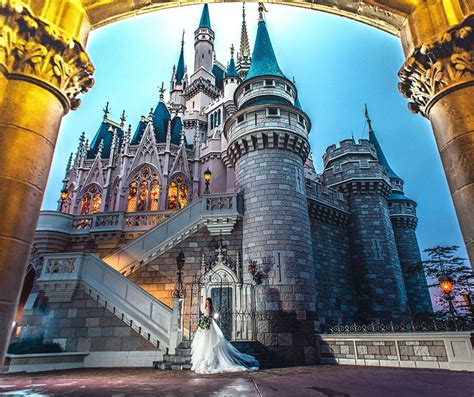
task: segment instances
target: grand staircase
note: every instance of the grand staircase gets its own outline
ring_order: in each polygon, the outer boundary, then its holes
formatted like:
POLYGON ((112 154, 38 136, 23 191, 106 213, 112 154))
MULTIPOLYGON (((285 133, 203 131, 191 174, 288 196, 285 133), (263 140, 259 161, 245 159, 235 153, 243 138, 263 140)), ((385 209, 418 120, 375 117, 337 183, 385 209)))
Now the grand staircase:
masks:
MULTIPOLYGON (((230 343, 241 352, 254 356, 260 362, 260 369, 282 367, 284 363, 281 359, 276 359, 274 353, 270 351, 262 343, 251 341, 236 341, 230 343)), ((162 361, 155 361, 153 365, 155 369, 166 370, 187 370, 191 369, 191 341, 182 341, 176 349, 175 354, 165 354, 162 361)))

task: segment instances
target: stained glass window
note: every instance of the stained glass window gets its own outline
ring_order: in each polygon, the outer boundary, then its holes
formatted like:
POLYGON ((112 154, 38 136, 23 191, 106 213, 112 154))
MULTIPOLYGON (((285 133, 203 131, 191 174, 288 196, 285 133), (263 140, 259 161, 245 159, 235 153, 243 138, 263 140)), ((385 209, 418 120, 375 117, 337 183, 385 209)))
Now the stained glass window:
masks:
POLYGON ((188 204, 189 195, 189 191, 188 187, 182 175, 177 175, 170 183, 168 189, 168 209, 177 209, 182 208, 188 204))
POLYGON ((160 192, 159 177, 157 171, 151 167, 147 166, 144 166, 134 175, 128 187, 127 212, 144 211, 149 211, 147 210, 156 211, 159 207, 159 196, 160 192))
POLYGON ((96 213, 100 211, 102 199, 102 194, 100 188, 95 185, 91 185, 82 195, 80 207, 80 215, 87 215, 96 213))

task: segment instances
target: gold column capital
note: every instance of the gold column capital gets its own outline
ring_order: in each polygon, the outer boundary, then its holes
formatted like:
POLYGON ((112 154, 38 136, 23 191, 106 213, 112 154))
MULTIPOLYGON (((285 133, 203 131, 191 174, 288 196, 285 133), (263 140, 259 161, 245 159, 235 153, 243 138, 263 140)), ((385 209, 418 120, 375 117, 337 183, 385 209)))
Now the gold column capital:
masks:
POLYGON ((438 35, 434 39, 414 50, 404 63, 398 74, 400 81, 398 88, 403 95, 410 100, 407 108, 414 113, 420 113, 427 118, 432 105, 440 98, 452 91, 466 85, 474 85, 474 16, 470 16, 458 25, 438 35))
POLYGON ((91 61, 82 45, 70 35, 47 21, 34 15, 30 8, 19 1, 11 0, 0 0, 0 68, 8 79, 17 79, 30 81, 51 91, 60 99, 64 106, 66 113, 69 109, 76 110, 80 103, 79 94, 87 92, 94 84, 92 76, 94 69, 91 61))

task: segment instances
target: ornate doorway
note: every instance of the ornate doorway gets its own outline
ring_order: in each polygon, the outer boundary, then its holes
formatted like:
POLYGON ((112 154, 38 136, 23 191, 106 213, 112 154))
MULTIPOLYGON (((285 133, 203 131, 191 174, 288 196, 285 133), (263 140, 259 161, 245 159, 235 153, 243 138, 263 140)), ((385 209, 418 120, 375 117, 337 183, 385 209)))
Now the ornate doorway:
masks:
POLYGON ((256 333, 255 318, 255 288, 253 284, 243 282, 241 265, 239 257, 234 261, 225 254, 221 244, 219 245, 215 256, 207 261, 203 255, 201 266, 201 273, 190 283, 185 284, 185 295, 183 305, 183 340, 192 340, 197 328, 198 320, 203 313, 205 298, 210 297, 213 301, 215 312, 214 318, 227 339, 238 341, 250 341, 255 340, 256 333))

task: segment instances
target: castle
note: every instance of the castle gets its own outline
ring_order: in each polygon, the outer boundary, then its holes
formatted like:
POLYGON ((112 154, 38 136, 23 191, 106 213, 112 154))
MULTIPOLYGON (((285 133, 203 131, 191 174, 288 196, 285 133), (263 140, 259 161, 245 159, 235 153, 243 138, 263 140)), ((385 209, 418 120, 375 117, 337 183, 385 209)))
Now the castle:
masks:
POLYGON ((118 122, 109 118, 108 104, 98 130, 90 144, 82 134, 75 156, 71 154, 57 211, 43 211, 37 227, 25 288, 31 288, 22 296, 19 336, 40 333, 46 340, 57 341, 67 351, 90 351, 94 366, 108 353, 138 352, 172 352, 180 341, 191 337, 201 298, 206 294, 214 298, 225 334, 235 340, 260 342, 290 365, 314 362, 314 335, 335 324, 394 321, 432 310, 424 275, 408 273, 409 265, 421 259, 416 236, 416 203, 404 195, 403 180, 390 167, 366 111, 369 133, 368 140, 345 140, 329 147, 323 155, 324 169, 319 175, 312 164, 308 139, 312 124, 298 99, 297 86, 280 70, 261 7, 253 53, 249 46, 244 8, 240 47, 235 60, 233 47, 227 66, 215 59, 214 36, 207 3, 194 36, 195 60, 192 74, 185 65, 183 39, 177 65, 173 68, 168 102, 163 85, 157 105, 139 120, 135 129, 126 125, 125 112, 118 122))

